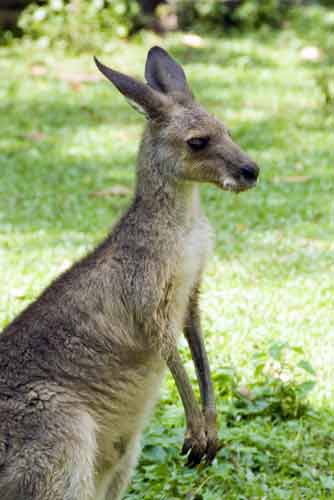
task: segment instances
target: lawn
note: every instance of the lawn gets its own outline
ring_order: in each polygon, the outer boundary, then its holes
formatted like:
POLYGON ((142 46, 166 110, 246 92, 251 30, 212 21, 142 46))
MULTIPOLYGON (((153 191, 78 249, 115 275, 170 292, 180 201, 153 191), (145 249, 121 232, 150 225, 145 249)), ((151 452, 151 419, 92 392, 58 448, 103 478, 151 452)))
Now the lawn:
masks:
MULTIPOLYGON (((203 202, 216 233, 216 246, 204 279, 201 307, 207 346, 215 382, 220 420, 220 435, 224 445, 212 466, 188 470, 179 454, 183 437, 183 410, 170 376, 162 389, 162 399, 147 430, 141 460, 126 500, 261 500, 334 499, 334 239, 333 114, 326 109, 316 78, 319 63, 302 60, 301 49, 311 41, 289 30, 280 33, 229 37, 205 37, 198 48, 188 45, 194 42, 180 34, 161 39, 145 34, 140 43, 116 43, 99 54, 103 62, 141 78, 147 49, 154 44, 162 44, 183 64, 198 100, 227 124, 235 140, 261 165, 261 178, 257 189, 237 196, 206 185, 202 188, 203 202)), ((0 48, 1 85, 0 90, 0 325, 4 326, 39 294, 49 281, 100 241, 129 203, 133 182, 136 153, 144 121, 106 81, 98 79, 91 53, 73 55, 23 42, 0 48), (109 190, 121 186, 121 196, 109 190)), ((185 343, 180 344, 189 371, 194 378, 185 343)))

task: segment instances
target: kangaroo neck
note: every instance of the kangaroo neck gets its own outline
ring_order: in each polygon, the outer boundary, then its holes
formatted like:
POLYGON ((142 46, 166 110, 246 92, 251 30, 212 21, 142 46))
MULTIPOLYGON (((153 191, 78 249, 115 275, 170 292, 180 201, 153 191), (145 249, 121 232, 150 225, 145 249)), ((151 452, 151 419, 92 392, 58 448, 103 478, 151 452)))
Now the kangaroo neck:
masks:
POLYGON ((171 157, 166 149, 157 143, 150 129, 146 129, 141 145, 138 158, 135 195, 135 205, 143 206, 151 213, 152 219, 164 217, 172 221, 179 226, 188 226, 192 224, 195 217, 200 211, 200 205, 198 187, 194 182, 181 180, 175 177, 175 166, 178 160, 171 157))
POLYGON ((144 207, 150 212, 152 219, 165 217, 179 226, 187 226, 191 224, 195 215, 198 211, 199 205, 198 187, 189 183, 187 186, 175 186, 154 184, 153 182, 149 185, 145 184, 145 189, 141 189, 140 183, 137 187, 135 195, 135 205, 144 207))

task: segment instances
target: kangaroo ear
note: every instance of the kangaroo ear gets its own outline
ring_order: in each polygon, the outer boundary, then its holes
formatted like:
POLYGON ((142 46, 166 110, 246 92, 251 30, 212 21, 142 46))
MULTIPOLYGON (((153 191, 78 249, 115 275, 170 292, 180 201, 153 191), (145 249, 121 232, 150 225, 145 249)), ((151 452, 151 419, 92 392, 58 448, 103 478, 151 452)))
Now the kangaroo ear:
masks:
POLYGON ((145 69, 145 76, 146 80, 151 87, 165 94, 176 92, 180 92, 190 96, 192 95, 187 83, 185 74, 181 66, 163 49, 161 47, 155 46, 150 49, 148 53, 145 69))
POLYGON ((126 98, 133 107, 150 118, 155 118, 161 114, 163 109, 167 103, 166 97, 150 87, 146 84, 112 69, 104 65, 94 56, 94 60, 97 67, 107 79, 111 81, 126 98))

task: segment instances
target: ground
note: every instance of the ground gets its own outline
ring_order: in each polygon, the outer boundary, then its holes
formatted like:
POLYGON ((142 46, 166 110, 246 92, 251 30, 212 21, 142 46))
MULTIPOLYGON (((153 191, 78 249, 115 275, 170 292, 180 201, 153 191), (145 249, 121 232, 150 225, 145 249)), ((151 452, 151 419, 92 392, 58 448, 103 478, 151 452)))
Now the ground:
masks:
MULTIPOLYGON (((139 43, 113 43, 98 55, 104 62, 141 78, 147 49, 155 43, 163 44, 183 64, 198 100, 227 124, 235 141, 248 151, 261 167, 260 183, 255 190, 236 196, 205 185, 202 190, 204 206, 216 233, 216 247, 205 274, 201 305, 206 341, 217 391, 222 448, 212 467, 188 470, 179 454, 183 437, 183 410, 170 377, 162 390, 162 399, 146 432, 143 453, 126 500, 214 500, 299 499, 318 500, 334 498, 334 308, 334 241, 333 114, 326 109, 317 78, 318 63, 303 60, 302 48, 310 42, 288 29, 282 33, 195 39, 176 34, 161 40, 146 34, 139 43)), ((144 121, 106 81, 99 79, 90 54, 73 55, 23 42, 0 50, 0 69, 5 78, 0 85, 0 323, 3 327, 39 293, 49 281, 101 240, 129 202, 137 148, 144 121)), ((184 343, 181 348, 192 377, 194 373, 184 343)))

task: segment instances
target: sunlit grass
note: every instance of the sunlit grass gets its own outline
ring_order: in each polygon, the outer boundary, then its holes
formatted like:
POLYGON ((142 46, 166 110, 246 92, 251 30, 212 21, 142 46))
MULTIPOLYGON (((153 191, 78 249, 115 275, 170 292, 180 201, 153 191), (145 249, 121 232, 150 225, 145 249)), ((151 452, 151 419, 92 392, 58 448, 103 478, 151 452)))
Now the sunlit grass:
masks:
MULTIPOLYGON (((142 459, 128 499, 139 500, 193 498, 208 500, 235 499, 334 499, 333 367, 334 363, 334 274, 333 119, 323 108, 322 98, 315 82, 313 66, 302 62, 299 51, 304 42, 290 32, 264 38, 251 37, 223 39, 207 38, 201 48, 188 48, 180 34, 161 40, 150 35, 143 39, 142 45, 120 43, 115 53, 100 54, 104 62, 141 77, 147 48, 156 43, 165 45, 183 64, 199 100, 228 124, 236 141, 252 154, 261 167, 261 182, 256 190, 239 196, 223 193, 212 187, 203 187, 203 201, 217 235, 216 247, 204 279, 202 306, 204 326, 222 414, 227 404, 222 387, 221 369, 228 367, 235 371, 238 384, 254 384, 254 355, 278 341, 300 348, 317 373, 317 386, 310 396, 310 410, 301 419, 281 420, 262 416, 233 419, 230 406, 228 426, 221 418, 221 436, 225 445, 213 467, 207 471, 188 471, 182 468, 178 450, 182 441, 182 409, 170 379, 163 393, 163 399, 150 426, 142 459)), ((75 57, 30 46, 0 49, 0 68, 7 76, 0 86, 0 322, 4 326, 38 294, 53 278, 101 240, 128 203, 128 198, 92 196, 96 192, 118 184, 132 187, 136 152, 144 122, 105 81, 89 81, 86 75, 97 75, 90 54, 75 57), (77 74, 84 75, 83 82, 75 83, 72 77, 77 74)))

